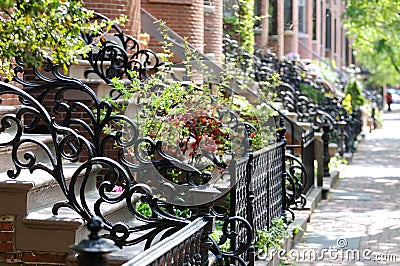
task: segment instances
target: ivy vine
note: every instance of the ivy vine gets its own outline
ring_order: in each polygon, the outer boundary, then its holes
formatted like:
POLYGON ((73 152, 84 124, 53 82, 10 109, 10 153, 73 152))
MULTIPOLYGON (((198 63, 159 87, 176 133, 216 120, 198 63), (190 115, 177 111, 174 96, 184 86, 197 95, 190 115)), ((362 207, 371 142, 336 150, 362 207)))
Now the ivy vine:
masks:
POLYGON ((232 16, 224 16, 225 33, 229 35, 232 39, 236 39, 239 43, 243 50, 251 54, 255 53, 254 52, 254 46, 255 42, 254 37, 254 23, 256 19, 254 12, 254 0, 238 0, 236 5, 229 6, 228 1, 225 4, 225 9, 232 9, 233 13, 232 16))

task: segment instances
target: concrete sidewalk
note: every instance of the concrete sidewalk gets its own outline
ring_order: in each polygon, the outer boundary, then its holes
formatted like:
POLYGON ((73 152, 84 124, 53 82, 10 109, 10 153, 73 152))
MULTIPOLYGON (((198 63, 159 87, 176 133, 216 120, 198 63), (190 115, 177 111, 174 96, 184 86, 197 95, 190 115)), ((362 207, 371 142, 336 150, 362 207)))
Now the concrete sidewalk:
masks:
POLYGON ((293 250, 286 254, 293 265, 400 265, 400 113, 400 106, 393 104, 393 111, 383 114, 384 125, 382 129, 376 129, 372 133, 368 133, 355 154, 352 163, 346 167, 340 175, 339 183, 331 189, 327 200, 323 200, 312 215, 302 240, 293 250))

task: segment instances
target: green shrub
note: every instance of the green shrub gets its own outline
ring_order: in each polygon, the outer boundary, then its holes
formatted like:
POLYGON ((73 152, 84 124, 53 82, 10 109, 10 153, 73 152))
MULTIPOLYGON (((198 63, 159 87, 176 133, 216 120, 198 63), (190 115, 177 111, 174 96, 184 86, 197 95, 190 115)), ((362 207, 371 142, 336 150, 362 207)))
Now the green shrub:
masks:
POLYGON ((365 104, 366 103, 366 99, 365 98, 362 94, 362 90, 361 85, 356 79, 351 79, 353 80, 349 81, 345 89, 345 93, 347 96, 347 94, 351 95, 351 104, 353 108, 356 108, 361 106, 365 104))

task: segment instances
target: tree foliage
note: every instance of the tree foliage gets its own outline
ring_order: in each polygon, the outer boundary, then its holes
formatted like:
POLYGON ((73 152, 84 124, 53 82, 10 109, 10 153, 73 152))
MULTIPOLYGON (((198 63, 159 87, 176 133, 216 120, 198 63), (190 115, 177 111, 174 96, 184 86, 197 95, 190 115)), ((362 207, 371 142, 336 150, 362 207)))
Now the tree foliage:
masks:
POLYGON ((353 41, 353 45, 358 61, 367 69, 374 74, 373 80, 379 84, 384 84, 397 83, 400 77, 400 43, 399 39, 400 31, 400 0, 348 0, 346 11, 344 15, 345 23, 345 28, 353 41))
POLYGON ((57 64, 64 65, 74 62, 78 55, 84 54, 90 49, 91 45, 86 45, 80 37, 81 32, 90 31, 96 33, 103 28, 110 27, 112 22, 106 24, 93 22, 89 22, 94 13, 83 8, 80 0, 0 0, 0 72, 10 77, 13 64, 15 61, 27 63, 39 67, 46 58, 57 64))

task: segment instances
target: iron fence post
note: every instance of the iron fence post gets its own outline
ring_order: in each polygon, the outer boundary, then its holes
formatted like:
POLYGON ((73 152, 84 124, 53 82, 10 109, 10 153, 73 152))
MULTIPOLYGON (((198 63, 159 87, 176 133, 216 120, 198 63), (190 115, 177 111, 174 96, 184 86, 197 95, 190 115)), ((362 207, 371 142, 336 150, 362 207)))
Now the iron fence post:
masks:
POLYGON ((79 244, 73 245, 70 248, 78 253, 78 266, 108 266, 108 254, 119 249, 111 240, 101 238, 99 232, 103 227, 102 221, 99 217, 95 216, 89 221, 87 226, 90 232, 89 237, 81 241, 79 244))
POLYGON ((326 177, 330 177, 329 166, 330 159, 329 148, 329 137, 331 129, 330 125, 327 123, 322 126, 323 130, 322 141, 323 139, 323 160, 324 164, 323 166, 324 172, 323 170, 324 175, 322 176, 326 177))
POLYGON ((209 264, 209 252, 210 248, 213 244, 209 237, 212 232, 214 231, 215 221, 215 216, 211 214, 212 203, 207 205, 203 205, 199 207, 198 208, 198 216, 204 217, 208 223, 207 224, 202 231, 201 237, 200 252, 201 260, 200 265, 203 266, 208 266, 209 264))
POLYGON ((246 172, 246 192, 247 200, 246 198, 247 204, 246 208, 247 210, 247 220, 253 229, 253 237, 251 241, 251 244, 248 250, 249 260, 249 266, 253 266, 255 263, 255 246, 256 229, 254 225, 254 211, 253 213, 254 205, 254 198, 255 196, 254 191, 253 176, 252 178, 253 168, 253 153, 250 152, 248 155, 249 158, 247 163, 246 172))
POLYGON ((287 175, 286 171, 285 152, 286 143, 286 139, 285 135, 286 131, 284 119, 283 117, 280 117, 278 132, 278 140, 279 142, 283 142, 284 144, 282 148, 283 149, 282 156, 282 180, 281 178, 282 186, 282 207, 281 216, 286 222, 287 215, 286 211, 287 207, 286 192, 286 179, 287 175))

